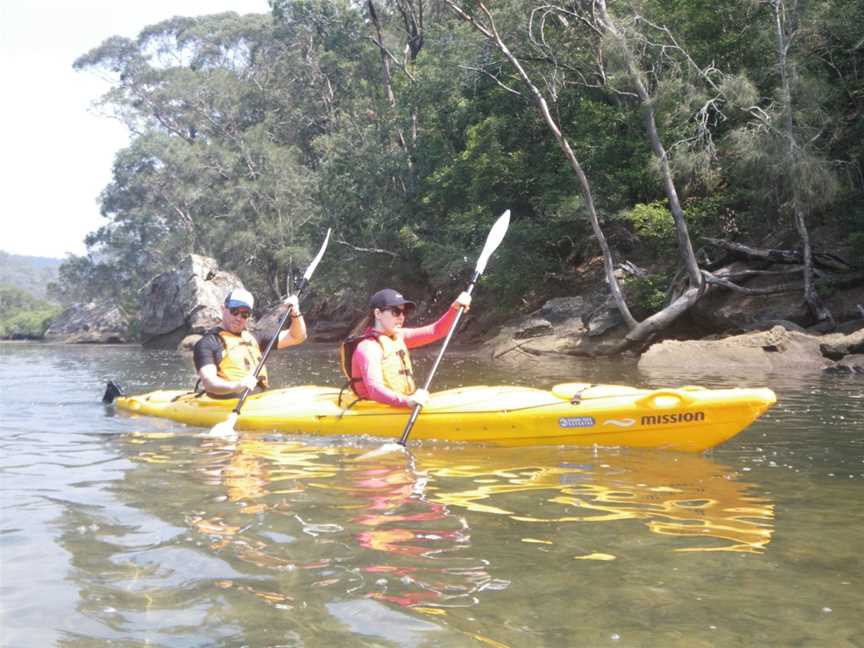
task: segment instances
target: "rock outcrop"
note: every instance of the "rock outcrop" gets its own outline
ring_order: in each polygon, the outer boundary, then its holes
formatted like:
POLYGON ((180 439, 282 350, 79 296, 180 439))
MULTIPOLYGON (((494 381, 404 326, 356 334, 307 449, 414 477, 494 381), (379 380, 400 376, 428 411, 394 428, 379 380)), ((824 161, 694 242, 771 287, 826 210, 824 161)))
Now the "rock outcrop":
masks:
POLYGON ((353 325, 359 321, 366 313, 364 306, 368 298, 365 294, 359 295, 353 287, 347 287, 331 294, 315 294, 309 297, 308 302, 309 306, 304 308, 307 321, 309 325, 308 335, 311 342, 331 343, 343 340, 349 333, 353 325))
POLYGON ((820 336, 788 330, 781 326, 774 326, 770 330, 750 333, 714 340, 692 340, 688 341, 668 340, 652 345, 640 358, 638 368, 645 371, 672 369, 687 373, 709 369, 714 373, 735 373, 740 370, 779 373, 788 371, 801 372, 816 372, 831 370, 854 371, 856 355, 848 355, 836 361, 824 354, 823 348, 835 349, 855 348, 864 341, 864 329, 848 335, 837 334, 820 336))
POLYGON ((834 365, 826 369, 827 372, 836 373, 864 374, 864 354, 853 354, 844 357, 836 362, 834 365))
POLYGON ((597 295, 587 299, 582 296, 556 298, 548 301, 540 309, 514 320, 502 327, 496 336, 484 345, 493 359, 515 360, 520 357, 552 354, 593 355, 603 346, 618 340, 624 332, 623 322, 611 299, 603 299, 597 295))
MULTIPOLYGON (((704 332, 743 332, 759 328, 768 329, 772 324, 783 321, 791 322, 802 326, 808 324, 809 316, 806 305, 799 290, 767 295, 745 295, 720 287, 711 287, 707 292, 692 308, 688 316, 704 332)), ((747 288, 756 289, 763 288, 777 283, 777 279, 758 277, 747 283, 747 288)), ((745 271, 748 267, 743 261, 728 265, 729 272, 745 271)))
POLYGON ((179 343, 190 334, 200 334, 217 325, 221 320, 220 308, 227 293, 234 287, 244 287, 239 278, 232 273, 220 270, 216 261, 211 258, 190 254, 176 269, 159 275, 152 280, 148 288, 142 308, 141 337, 144 345, 153 348, 177 348, 179 343))
POLYGON ((85 305, 76 305, 66 309, 53 319, 45 334, 45 339, 52 342, 75 343, 128 343, 132 337, 129 332, 130 319, 120 306, 107 302, 93 302, 85 305))

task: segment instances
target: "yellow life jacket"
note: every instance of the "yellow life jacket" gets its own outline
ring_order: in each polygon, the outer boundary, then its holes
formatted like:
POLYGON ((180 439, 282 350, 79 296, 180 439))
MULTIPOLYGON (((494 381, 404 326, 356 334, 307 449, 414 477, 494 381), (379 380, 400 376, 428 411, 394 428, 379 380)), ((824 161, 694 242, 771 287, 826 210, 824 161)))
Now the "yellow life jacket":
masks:
MULTIPOLYGON (((224 349, 221 360, 217 368, 217 375, 227 380, 236 381, 253 372, 260 361, 262 356, 258 342, 247 330, 243 330, 239 336, 224 330, 219 330, 218 335, 223 344, 224 349)), ((266 367, 262 367, 258 375, 258 383, 265 388, 269 385, 266 367)))
POLYGON ((350 388, 357 394, 356 384, 362 382, 362 377, 352 375, 352 358, 358 344, 365 339, 375 339, 382 348, 383 354, 381 365, 382 375, 385 386, 397 393, 407 395, 413 394, 416 390, 410 355, 404 341, 400 336, 395 339, 388 336, 375 333, 368 333, 363 335, 347 339, 340 346, 340 367, 343 374, 349 381, 350 388))

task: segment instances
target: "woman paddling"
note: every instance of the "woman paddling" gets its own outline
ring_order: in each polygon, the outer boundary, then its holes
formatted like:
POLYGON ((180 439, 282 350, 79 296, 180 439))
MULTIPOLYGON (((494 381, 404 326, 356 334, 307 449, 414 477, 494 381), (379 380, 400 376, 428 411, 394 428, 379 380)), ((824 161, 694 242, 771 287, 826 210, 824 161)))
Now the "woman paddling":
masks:
POLYGON ((427 345, 446 336, 460 308, 468 309, 471 302, 470 294, 464 291, 443 315, 433 324, 415 328, 403 328, 404 320, 416 309, 416 304, 404 298, 399 292, 388 288, 377 292, 370 298, 370 314, 360 322, 340 347, 340 359, 343 372, 350 381, 350 386, 358 398, 372 400, 397 407, 412 408, 418 405, 422 407, 428 399, 428 392, 416 387, 408 349, 427 345))

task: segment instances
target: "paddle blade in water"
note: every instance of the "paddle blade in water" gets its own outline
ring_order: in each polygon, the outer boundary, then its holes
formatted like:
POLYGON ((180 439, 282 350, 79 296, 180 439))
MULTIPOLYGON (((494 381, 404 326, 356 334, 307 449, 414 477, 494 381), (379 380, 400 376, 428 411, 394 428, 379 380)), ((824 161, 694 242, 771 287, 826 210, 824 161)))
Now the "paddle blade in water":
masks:
POLYGON ((404 453, 406 450, 405 446, 399 443, 388 443, 361 455, 354 460, 359 461, 363 461, 372 460, 386 455, 391 453, 400 452, 404 453))
POLYGON ((236 434, 234 427, 239 416, 237 412, 232 412, 226 420, 215 425, 209 432, 209 436, 222 437, 228 437, 235 436, 236 434))
POLYGON ((122 390, 116 383, 112 381, 108 381, 106 385, 106 390, 104 394, 102 399, 103 403, 109 404, 113 402, 118 396, 123 396, 124 394, 122 390))

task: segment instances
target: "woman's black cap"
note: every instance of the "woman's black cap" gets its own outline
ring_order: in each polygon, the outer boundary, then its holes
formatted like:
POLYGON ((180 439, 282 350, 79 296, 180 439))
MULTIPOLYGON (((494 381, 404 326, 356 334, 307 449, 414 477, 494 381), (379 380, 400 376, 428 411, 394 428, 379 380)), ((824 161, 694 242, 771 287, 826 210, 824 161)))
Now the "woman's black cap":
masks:
POLYGON ((400 293, 392 289, 387 288, 379 291, 372 295, 370 299, 370 310, 375 309, 383 310, 389 307, 402 306, 412 309, 416 308, 416 304, 412 301, 408 300, 400 293))

